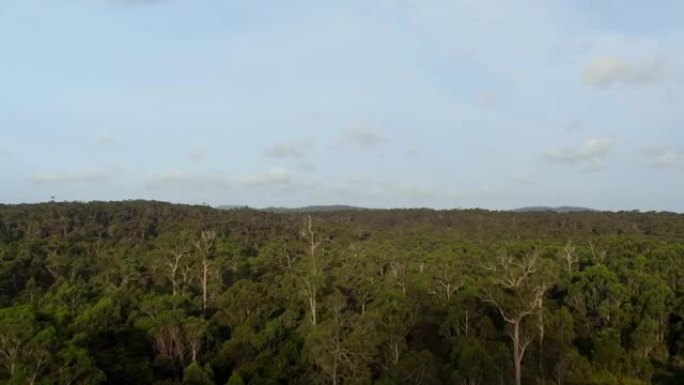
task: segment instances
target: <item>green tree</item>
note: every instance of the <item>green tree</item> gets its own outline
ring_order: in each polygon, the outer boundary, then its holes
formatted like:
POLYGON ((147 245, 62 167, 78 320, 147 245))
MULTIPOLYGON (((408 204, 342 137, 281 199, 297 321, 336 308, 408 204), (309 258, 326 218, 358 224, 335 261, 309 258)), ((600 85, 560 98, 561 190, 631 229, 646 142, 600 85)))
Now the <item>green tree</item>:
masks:
POLYGON ((226 385, 244 385, 244 382, 242 378, 238 372, 233 372, 230 377, 226 385))
POLYGON ((197 362, 193 362, 187 367, 186 367, 183 373, 183 378, 182 385, 214 385, 213 376, 213 372, 209 366, 201 367, 197 362))

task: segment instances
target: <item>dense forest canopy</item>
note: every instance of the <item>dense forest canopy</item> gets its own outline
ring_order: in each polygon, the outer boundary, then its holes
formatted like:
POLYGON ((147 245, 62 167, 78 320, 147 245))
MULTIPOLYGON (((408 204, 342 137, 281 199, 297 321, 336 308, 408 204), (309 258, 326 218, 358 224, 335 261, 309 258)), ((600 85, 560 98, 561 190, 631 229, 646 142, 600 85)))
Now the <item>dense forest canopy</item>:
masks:
POLYGON ((60 203, 0 206, 0 383, 13 384, 452 384, 677 384, 684 380, 684 215, 671 213, 603 212, 493 212, 481 210, 362 210, 316 213, 275 213, 244 209, 227 210, 144 201, 60 203))

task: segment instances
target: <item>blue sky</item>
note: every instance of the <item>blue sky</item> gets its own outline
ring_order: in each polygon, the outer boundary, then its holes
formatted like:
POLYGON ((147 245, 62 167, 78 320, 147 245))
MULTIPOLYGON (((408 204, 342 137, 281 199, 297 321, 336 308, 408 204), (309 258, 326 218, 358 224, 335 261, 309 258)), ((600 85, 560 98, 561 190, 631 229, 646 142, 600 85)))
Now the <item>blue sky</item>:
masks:
POLYGON ((648 5, 642 1, 450 0, 241 1, 203 0, 1 0, 0 13, 0 203, 70 200, 158 199, 175 202, 264 206, 292 206, 339 203, 375 207, 410 207, 507 209, 531 205, 576 205, 612 210, 630 209, 684 211, 684 28, 679 19, 684 13, 684 1, 662 1, 648 5))

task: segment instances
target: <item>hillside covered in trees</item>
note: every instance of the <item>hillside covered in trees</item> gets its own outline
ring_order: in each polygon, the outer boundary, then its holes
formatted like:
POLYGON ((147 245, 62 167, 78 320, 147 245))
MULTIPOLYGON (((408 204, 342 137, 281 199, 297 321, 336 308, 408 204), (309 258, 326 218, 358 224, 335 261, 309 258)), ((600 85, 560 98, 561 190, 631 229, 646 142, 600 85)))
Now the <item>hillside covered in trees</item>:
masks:
POLYGON ((371 210, 315 213, 271 213, 246 209, 226 210, 145 201, 57 203, 0 206, 0 384, 384 384, 678 384, 684 383, 684 214, 662 213, 433 211, 429 210, 371 210))

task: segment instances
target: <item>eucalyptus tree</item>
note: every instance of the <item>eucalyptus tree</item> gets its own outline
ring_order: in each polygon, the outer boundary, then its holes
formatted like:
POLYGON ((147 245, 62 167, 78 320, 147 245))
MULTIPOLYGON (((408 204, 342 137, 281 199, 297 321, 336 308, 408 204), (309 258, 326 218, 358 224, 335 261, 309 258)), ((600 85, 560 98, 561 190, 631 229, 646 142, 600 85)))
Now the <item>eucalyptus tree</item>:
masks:
POLYGON ((541 271, 540 251, 535 248, 532 252, 525 253, 521 256, 508 253, 502 253, 491 268, 491 280, 482 289, 482 299, 494 307, 508 327, 506 333, 512 342, 513 360, 516 385, 522 385, 522 362, 528 347, 539 334, 540 330, 531 320, 543 310, 543 301, 548 285, 541 271))
POLYGON ((199 278, 202 294, 202 310, 203 314, 206 314, 209 299, 210 281, 215 280, 218 276, 218 272, 214 257, 215 245, 217 233, 212 230, 202 230, 199 239, 193 242, 193 244, 198 254, 199 264, 199 278))
POLYGON ((352 384, 370 384, 372 379, 370 369, 375 354, 374 333, 373 324, 370 318, 348 310, 347 298, 341 293, 336 291, 325 298, 330 315, 315 328, 308 333, 304 347, 309 359, 321 373, 320 382, 333 385, 352 384))
POLYGON ((306 219, 304 227, 299 234, 306 240, 308 252, 308 266, 307 271, 304 275, 303 279, 304 287, 304 293, 308 302, 311 325, 316 326, 318 322, 318 303, 319 291, 322 284, 322 265, 320 259, 319 252, 322 242, 320 238, 313 229, 312 218, 309 214, 306 219))
POLYGON ((21 305, 0 309, 0 378, 5 377, 16 383, 35 384, 40 375, 51 363, 52 352, 50 348, 54 339, 54 328, 50 327, 43 328, 38 321, 35 311, 29 306, 21 305))

